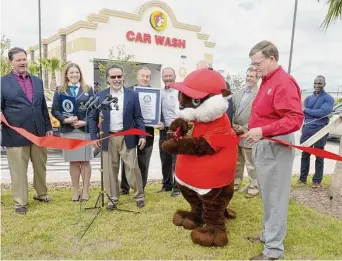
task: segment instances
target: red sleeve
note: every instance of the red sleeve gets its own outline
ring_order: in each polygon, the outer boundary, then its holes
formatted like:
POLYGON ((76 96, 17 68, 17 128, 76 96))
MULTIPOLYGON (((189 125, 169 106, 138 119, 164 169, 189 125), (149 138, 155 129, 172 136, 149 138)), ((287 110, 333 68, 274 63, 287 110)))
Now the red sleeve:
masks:
POLYGON ((267 137, 272 136, 283 135, 291 133, 296 131, 300 129, 302 125, 304 118, 299 90, 299 89, 293 81, 289 80, 288 82, 282 83, 277 87, 273 99, 273 104, 275 112, 279 119, 267 125, 262 127, 263 136, 267 137))

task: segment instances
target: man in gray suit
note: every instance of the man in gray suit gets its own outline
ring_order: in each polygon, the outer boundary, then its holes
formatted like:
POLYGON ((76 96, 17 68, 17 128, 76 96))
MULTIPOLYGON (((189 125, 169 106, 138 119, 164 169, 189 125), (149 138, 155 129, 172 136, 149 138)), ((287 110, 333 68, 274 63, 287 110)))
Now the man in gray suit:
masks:
MULTIPOLYGON (((233 104, 233 128, 238 135, 242 135, 248 131, 248 123, 250 118, 252 106, 253 101, 256 96, 258 89, 258 79, 255 71, 251 67, 247 69, 246 78, 246 88, 235 93, 232 98, 233 104)), ((240 186, 243 179, 244 167, 246 163, 246 166, 250 181, 241 191, 247 191, 246 198, 251 198, 257 195, 259 191, 258 184, 252 158, 252 150, 251 146, 247 143, 245 139, 241 139, 241 140, 238 146, 238 160, 236 170, 234 185, 235 190, 238 190, 240 186)))

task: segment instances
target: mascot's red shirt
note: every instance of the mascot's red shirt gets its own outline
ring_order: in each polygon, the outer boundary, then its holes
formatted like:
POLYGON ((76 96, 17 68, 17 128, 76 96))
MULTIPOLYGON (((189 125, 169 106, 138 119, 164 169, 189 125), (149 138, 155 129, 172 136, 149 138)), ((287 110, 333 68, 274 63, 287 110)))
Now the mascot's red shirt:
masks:
POLYGON ((189 134, 193 137, 198 137, 203 136, 215 151, 214 154, 201 156, 181 154, 177 155, 176 166, 175 172, 178 179, 189 185, 197 188, 208 189, 216 188, 225 186, 231 183, 234 178, 237 159, 237 140, 236 135, 230 126, 229 120, 225 112, 223 116, 211 122, 200 122, 192 121, 193 125, 192 134, 189 134))

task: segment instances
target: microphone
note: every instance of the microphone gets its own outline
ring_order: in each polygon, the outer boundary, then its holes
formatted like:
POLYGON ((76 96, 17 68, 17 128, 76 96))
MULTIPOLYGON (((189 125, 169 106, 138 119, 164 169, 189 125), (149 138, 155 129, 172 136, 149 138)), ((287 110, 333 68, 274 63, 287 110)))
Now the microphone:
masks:
POLYGON ((89 100, 83 105, 87 108, 88 108, 88 107, 95 98, 93 97, 95 96, 90 96, 89 100))
POLYGON ((113 98, 111 94, 107 94, 105 98, 101 104, 105 104, 104 105, 108 104, 111 99, 113 98))
POLYGON ((119 98, 115 97, 112 99, 112 103, 114 103, 114 104, 118 103, 118 99, 119 98))
POLYGON ((117 112, 119 110, 118 103, 118 98, 116 97, 114 97, 111 102, 113 104, 113 108, 114 106, 117 112))
POLYGON ((106 109, 110 104, 112 99, 113 99, 111 94, 107 94, 105 98, 102 102, 102 103, 97 106, 96 109, 106 109))
POLYGON ((89 105, 90 105, 91 102, 95 99, 94 96, 91 96, 88 101, 87 101, 84 105, 82 101, 79 108, 79 111, 83 112, 87 110, 89 105))
POLYGON ((89 108, 96 108, 96 105, 99 100, 99 96, 95 96, 97 97, 92 101, 88 107, 89 108))

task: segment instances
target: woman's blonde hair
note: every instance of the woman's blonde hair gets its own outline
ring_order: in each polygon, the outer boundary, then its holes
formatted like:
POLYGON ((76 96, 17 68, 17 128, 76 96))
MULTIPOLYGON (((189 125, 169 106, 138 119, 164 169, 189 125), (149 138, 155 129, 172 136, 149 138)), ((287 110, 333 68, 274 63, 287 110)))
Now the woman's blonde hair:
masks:
POLYGON ((68 72, 70 68, 74 67, 78 69, 80 74, 80 80, 79 80, 81 87, 83 91, 83 92, 87 92, 89 88, 89 86, 85 83, 82 72, 78 64, 74 63, 70 63, 66 65, 64 70, 63 70, 62 84, 60 90, 61 91, 66 91, 68 88, 68 83, 69 81, 67 77, 68 72))

